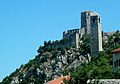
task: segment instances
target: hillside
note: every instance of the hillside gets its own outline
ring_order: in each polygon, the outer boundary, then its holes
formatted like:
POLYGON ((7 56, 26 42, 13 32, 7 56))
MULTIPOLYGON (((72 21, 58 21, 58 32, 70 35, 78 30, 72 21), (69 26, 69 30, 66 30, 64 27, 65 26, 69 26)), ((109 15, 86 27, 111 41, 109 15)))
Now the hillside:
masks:
MULTIPOLYGON (((31 60, 26 64, 25 65, 21 65, 21 67, 14 72, 9 76, 3 79, 2 84, 16 84, 14 83, 21 84, 28 84, 33 83, 38 84, 42 84, 51 80, 55 78, 57 78, 63 75, 62 71, 63 72, 66 69, 74 69, 78 67, 81 64, 86 62, 87 64, 91 59, 91 58, 89 54, 85 55, 83 55, 79 52, 82 50, 74 48, 64 45, 69 41, 65 39, 63 39, 63 40, 51 42, 51 41, 46 42, 45 40, 44 45, 45 46, 40 46, 38 50, 37 49, 38 55, 34 58, 36 59, 31 60)), ((84 40, 86 39, 88 38, 84 38, 84 40)), ((84 51, 81 52, 84 53, 84 51)))
POLYGON ((66 84, 86 84, 89 79, 91 80, 94 79, 120 79, 120 70, 119 68, 117 73, 116 75, 113 71, 113 66, 112 55, 111 51, 115 49, 120 47, 120 33, 117 29, 117 31, 109 36, 108 37, 107 41, 104 41, 103 44, 104 51, 99 53, 99 56, 97 57, 92 57, 91 62, 87 63, 84 63, 79 66, 76 70, 69 70, 71 69, 64 71, 66 72, 70 72, 71 74, 71 79, 70 81, 66 81, 65 80, 66 84))
MULTIPOLYGON (((35 59, 29 61, 27 64, 23 65, 19 68, 9 76, 5 77, 1 83, 0 84, 42 84, 51 80, 55 78, 59 77, 63 75, 68 75, 69 72, 71 76, 71 80, 70 81, 66 81, 66 83, 71 84, 82 84, 87 83, 85 82, 89 79, 112 78, 119 78, 120 76, 114 76, 114 74, 112 68, 112 57, 111 50, 115 49, 119 47, 120 47, 120 32, 118 31, 113 34, 114 35, 109 35, 107 41, 104 41, 103 44, 104 51, 100 53, 98 57, 92 57, 91 59, 90 52, 90 44, 89 35, 86 35, 81 38, 81 42, 80 47, 79 49, 73 48, 69 46, 64 46, 65 42, 66 44, 68 40, 63 40, 51 42, 52 41, 46 42, 45 40, 44 45, 45 46, 40 46, 38 50, 38 54, 35 58, 35 59), (56 44, 59 44, 59 46, 56 46, 56 44)), ((119 73, 118 75, 120 75, 119 73)))

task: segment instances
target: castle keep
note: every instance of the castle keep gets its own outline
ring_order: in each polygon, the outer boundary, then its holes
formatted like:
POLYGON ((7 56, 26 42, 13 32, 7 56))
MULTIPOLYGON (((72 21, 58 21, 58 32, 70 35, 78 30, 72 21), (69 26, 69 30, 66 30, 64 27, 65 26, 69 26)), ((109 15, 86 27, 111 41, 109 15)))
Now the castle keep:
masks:
POLYGON ((69 39, 70 41, 70 46, 77 48, 80 48, 80 38, 85 34, 89 34, 90 36, 91 52, 91 56, 97 56, 99 52, 100 51, 104 50, 102 48, 102 40, 101 25, 101 19, 99 14, 95 12, 89 11, 85 11, 81 13, 81 28, 77 29, 70 30, 63 32, 63 39, 69 39))

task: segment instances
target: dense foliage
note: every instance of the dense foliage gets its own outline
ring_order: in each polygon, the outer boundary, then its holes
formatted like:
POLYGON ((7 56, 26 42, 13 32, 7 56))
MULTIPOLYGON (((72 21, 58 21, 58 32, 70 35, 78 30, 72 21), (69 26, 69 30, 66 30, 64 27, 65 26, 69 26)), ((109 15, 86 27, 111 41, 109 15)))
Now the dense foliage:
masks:
MULTIPOLYGON (((117 30, 114 34, 108 37, 108 42, 104 43, 106 42, 103 42, 104 48, 105 51, 99 53, 99 56, 93 57, 92 56, 92 61, 87 64, 87 63, 82 64, 75 70, 65 70, 64 74, 66 71, 67 73, 70 72, 71 74, 71 79, 70 81, 66 81, 66 84, 86 84, 88 79, 109 79, 120 78, 120 71, 119 69, 117 74, 116 75, 113 71, 113 69, 112 65, 113 67, 112 56, 111 51, 115 49, 120 47, 120 32, 117 30)), ((84 48, 83 49, 84 51, 84 48)))
POLYGON ((67 84, 85 84, 89 78, 90 79, 92 80, 93 79, 109 79, 114 78, 114 73, 112 67, 112 55, 110 56, 102 52, 101 52, 98 57, 93 57, 91 63, 90 61, 87 65, 86 63, 80 65, 77 69, 70 72, 71 74, 71 80, 66 83, 67 84))
POLYGON ((79 40, 81 41, 80 44, 80 52, 83 56, 84 55, 92 53, 90 51, 90 35, 86 35, 82 36, 83 37, 79 40))

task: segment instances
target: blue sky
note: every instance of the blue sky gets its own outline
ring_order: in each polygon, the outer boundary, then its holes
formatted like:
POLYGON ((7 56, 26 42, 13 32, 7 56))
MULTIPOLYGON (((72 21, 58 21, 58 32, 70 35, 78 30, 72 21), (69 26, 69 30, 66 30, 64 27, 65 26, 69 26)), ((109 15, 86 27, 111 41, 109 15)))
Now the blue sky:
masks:
POLYGON ((25 64, 26 63, 37 55, 37 50, 39 46, 43 44, 44 41, 61 39, 62 37, 62 32, 66 30, 76 28, 80 28, 80 14, 81 12, 86 10, 90 10, 98 12, 101 16, 102 20, 102 27, 103 31, 113 31, 120 30, 120 8, 120 0, 114 0, 116 1, 110 0, 0 0, 0 80, 1 80, 12 72, 16 70, 16 68, 19 68, 21 64, 25 64))

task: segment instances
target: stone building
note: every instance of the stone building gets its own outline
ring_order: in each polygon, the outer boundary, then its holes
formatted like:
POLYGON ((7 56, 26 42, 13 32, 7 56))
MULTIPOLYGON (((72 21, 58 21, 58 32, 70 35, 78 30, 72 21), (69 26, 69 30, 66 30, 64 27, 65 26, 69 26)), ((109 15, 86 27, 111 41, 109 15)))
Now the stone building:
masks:
POLYGON ((113 57, 113 69, 116 74, 117 71, 120 67, 120 48, 119 48, 117 49, 116 49, 112 51, 113 57))
POLYGON ((108 38, 114 34, 116 33, 114 32, 103 32, 103 37, 102 35, 103 39, 103 42, 107 43, 108 42, 108 38))
POLYGON ((63 32, 63 39, 70 39, 71 41, 70 46, 77 48, 80 48, 79 43, 80 45, 80 38, 83 36, 81 35, 88 34, 90 35, 91 45, 91 55, 93 56, 97 56, 99 52, 100 51, 104 50, 102 48, 102 39, 101 24, 101 19, 98 13, 90 11, 85 11, 81 13, 81 27, 80 29, 68 30, 67 32, 63 32))
POLYGON ((65 39, 69 39, 70 41, 70 43, 67 43, 71 46, 77 48, 79 48, 80 36, 80 29, 75 29, 71 30, 65 31, 63 33, 63 38, 65 39))

